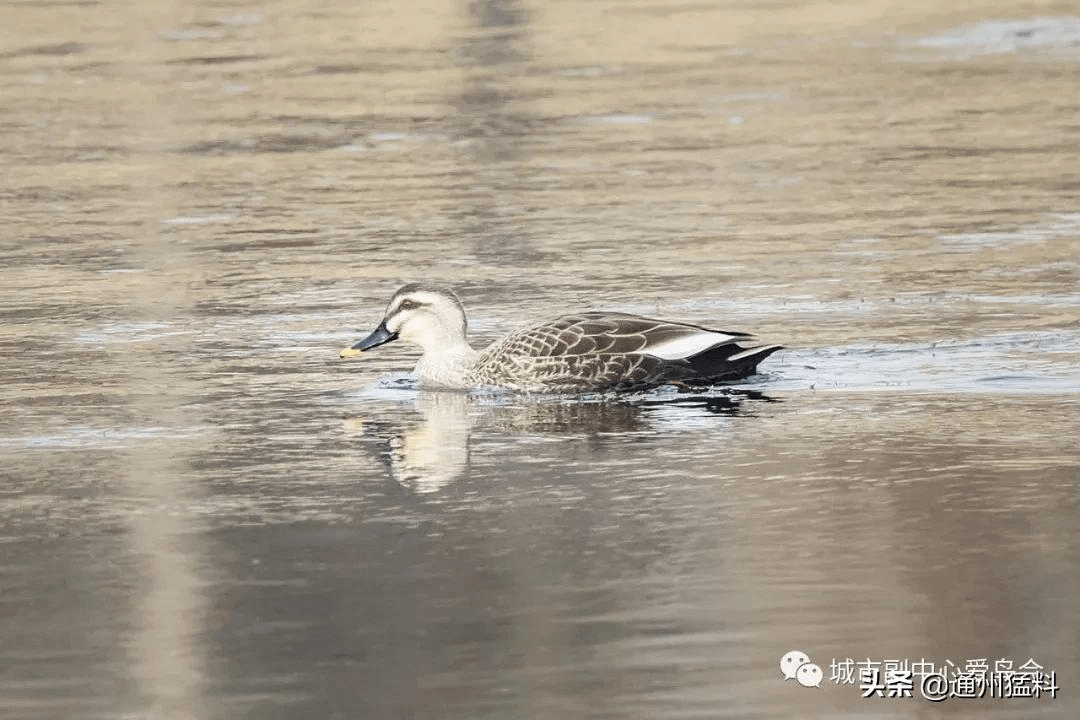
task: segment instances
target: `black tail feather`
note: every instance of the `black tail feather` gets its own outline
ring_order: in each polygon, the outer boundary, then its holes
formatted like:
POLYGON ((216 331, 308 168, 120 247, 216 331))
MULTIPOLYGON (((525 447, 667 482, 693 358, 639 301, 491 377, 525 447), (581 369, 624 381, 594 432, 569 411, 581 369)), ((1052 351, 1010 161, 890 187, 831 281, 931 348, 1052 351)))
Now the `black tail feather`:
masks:
POLYGON ((779 345, 773 345, 756 347, 745 347, 732 343, 710 349, 686 360, 693 375, 682 380, 687 384, 707 384, 713 382, 738 380, 754 375, 757 371, 758 364, 783 347, 779 345))

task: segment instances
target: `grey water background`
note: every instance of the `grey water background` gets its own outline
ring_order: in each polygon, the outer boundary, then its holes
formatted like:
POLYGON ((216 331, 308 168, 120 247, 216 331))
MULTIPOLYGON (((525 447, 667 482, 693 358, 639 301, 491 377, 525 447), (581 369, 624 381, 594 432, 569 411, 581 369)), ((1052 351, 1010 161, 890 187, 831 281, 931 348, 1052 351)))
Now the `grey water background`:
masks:
POLYGON ((1080 715, 1080 442, 1080 15, 1072 2, 702 2, 621 1, 102 2, 8 2, 0 6, 0 478, 0 718, 1074 718, 1080 715), (697 397, 660 391, 614 403, 420 392, 403 380, 417 353, 396 343, 348 363, 336 351, 373 328, 394 288, 414 279, 451 284, 467 303, 474 344, 563 310, 613 308, 750 332, 787 346, 753 380, 697 397), (861 698, 858 687, 828 681, 830 660, 1034 660, 1057 674, 1058 698, 1000 700, 861 698), (782 680, 778 659, 797 648, 825 669, 820 689, 782 680))

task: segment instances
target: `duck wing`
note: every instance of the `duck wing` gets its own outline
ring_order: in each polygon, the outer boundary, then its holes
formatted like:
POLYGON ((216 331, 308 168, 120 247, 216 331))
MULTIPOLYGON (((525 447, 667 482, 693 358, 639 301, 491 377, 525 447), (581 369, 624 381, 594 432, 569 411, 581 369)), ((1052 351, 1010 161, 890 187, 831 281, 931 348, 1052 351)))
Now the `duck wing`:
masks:
POLYGON ((738 379, 754 373, 757 363, 780 347, 745 348, 736 343, 751 338, 748 333, 712 330, 693 325, 653 319, 622 313, 591 312, 564 316, 544 324, 515 331, 483 351, 478 365, 502 376, 489 378, 489 382, 556 391, 589 391, 641 389, 667 383, 688 384, 706 384, 710 381, 738 379))

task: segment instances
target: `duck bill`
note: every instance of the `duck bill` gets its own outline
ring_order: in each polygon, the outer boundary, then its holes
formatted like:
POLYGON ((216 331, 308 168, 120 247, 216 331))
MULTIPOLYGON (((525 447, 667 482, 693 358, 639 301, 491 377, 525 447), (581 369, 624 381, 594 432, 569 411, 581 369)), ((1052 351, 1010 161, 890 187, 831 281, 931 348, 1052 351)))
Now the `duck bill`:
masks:
POLYGON ((362 352, 390 342, 398 338, 398 334, 387 330, 384 320, 375 331, 363 339, 341 350, 340 355, 341 358, 357 356, 362 352))

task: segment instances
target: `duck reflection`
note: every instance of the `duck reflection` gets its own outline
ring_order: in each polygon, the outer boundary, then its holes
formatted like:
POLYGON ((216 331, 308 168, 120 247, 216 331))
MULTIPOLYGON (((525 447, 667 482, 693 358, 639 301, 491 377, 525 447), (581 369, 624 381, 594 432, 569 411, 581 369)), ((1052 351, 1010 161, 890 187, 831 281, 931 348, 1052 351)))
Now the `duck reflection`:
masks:
POLYGON ((435 493, 470 473, 470 442, 474 435, 506 437, 532 435, 551 439, 570 438, 589 440, 658 431, 677 432, 680 427, 699 427, 702 419, 718 416, 733 417, 752 413, 756 403, 776 401, 757 391, 727 389, 708 392, 653 392, 616 400, 609 398, 553 398, 471 393, 420 391, 408 394, 408 401, 384 401, 391 406, 365 422, 355 417, 345 421, 353 433, 378 444, 369 450, 384 457, 391 477, 399 485, 417 494, 435 493), (403 405, 415 411, 402 414, 403 405))
POLYGON ((410 424, 389 436, 389 458, 392 477, 403 486, 419 493, 436 492, 467 472, 469 465, 469 440, 473 422, 469 410, 468 396, 460 393, 441 393, 421 392, 415 403, 420 414, 420 420, 410 424))

